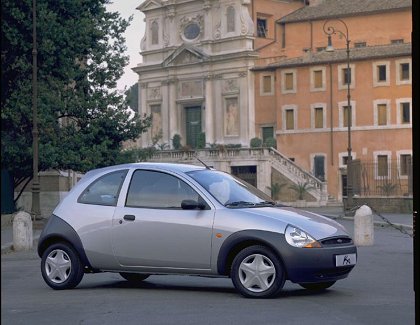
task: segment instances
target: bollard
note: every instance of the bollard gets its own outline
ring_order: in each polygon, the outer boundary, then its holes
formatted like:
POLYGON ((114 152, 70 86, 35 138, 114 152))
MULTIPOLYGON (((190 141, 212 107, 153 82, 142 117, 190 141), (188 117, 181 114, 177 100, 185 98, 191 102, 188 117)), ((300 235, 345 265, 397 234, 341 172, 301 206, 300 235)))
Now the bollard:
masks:
POLYGON ((22 211, 16 214, 13 220, 13 248, 15 251, 26 250, 32 249, 33 245, 33 230, 31 217, 29 213, 22 211))
POLYGON ((356 212, 354 218, 354 241, 356 246, 372 246, 374 242, 374 238, 373 217, 372 210, 366 205, 362 205, 356 212))

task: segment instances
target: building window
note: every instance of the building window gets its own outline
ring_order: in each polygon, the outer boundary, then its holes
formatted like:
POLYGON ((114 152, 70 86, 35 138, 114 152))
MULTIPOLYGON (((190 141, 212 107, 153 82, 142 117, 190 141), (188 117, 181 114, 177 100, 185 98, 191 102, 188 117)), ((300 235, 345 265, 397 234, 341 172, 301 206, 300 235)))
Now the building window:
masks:
POLYGON ((410 77, 409 72, 409 64, 407 63, 403 63, 401 64, 400 65, 400 79, 403 80, 409 80, 410 77))
POLYGON ((387 179, 392 176, 391 175, 390 163, 391 161, 391 152, 389 151, 376 151, 378 152, 373 152, 374 160, 376 164, 375 174, 375 178, 378 179, 387 179))
POLYGON ((159 25, 157 21, 153 21, 151 25, 151 44, 154 45, 158 44, 159 40, 159 25))
POLYGON ((321 155, 315 155, 313 159, 313 172, 315 177, 322 181, 325 181, 325 156, 321 155))
POLYGON ((404 43, 404 39, 393 39, 395 40, 391 40, 391 44, 403 44, 404 43))
POLYGON ((378 104, 377 107, 378 120, 377 124, 380 126, 383 125, 387 125, 387 105, 385 104, 378 104))
POLYGON ((378 155, 377 158, 377 176, 380 177, 388 177, 388 156, 386 155, 378 155))
POLYGON ((386 67, 385 65, 381 65, 377 66, 377 77, 379 82, 382 82, 387 80, 386 67))
POLYGON ((405 60, 400 60, 396 61, 396 67, 397 71, 396 72, 397 78, 396 83, 397 85, 406 84, 411 84, 412 67, 411 66, 411 59, 403 59, 405 60))
POLYGON ((373 65, 373 84, 375 87, 378 86, 389 86, 390 82, 389 77, 389 62, 374 62, 373 65))
POLYGON ((324 117, 323 107, 316 107, 315 110, 315 128, 322 128, 324 127, 323 122, 323 115, 324 117))
POLYGON ((261 77, 261 81, 260 94, 263 95, 273 95, 274 93, 274 80, 273 75, 262 75, 261 77))
POLYGON ((288 131, 289 130, 295 130, 296 128, 296 116, 297 108, 298 107, 294 106, 287 105, 283 107, 283 112, 282 116, 283 120, 282 126, 284 130, 288 131))
POLYGON ((311 91, 324 91, 325 89, 325 79, 326 71, 324 67, 318 67, 310 69, 310 74, 311 72, 310 81, 311 91))
POLYGON ((408 176, 410 168, 411 168, 412 158, 411 154, 400 154, 399 157, 399 172, 400 176, 408 176))
POLYGON ((348 126, 348 110, 350 109, 350 126, 355 126, 356 122, 356 108, 354 100, 350 102, 350 107, 349 109, 347 101, 345 102, 340 102, 338 103, 339 107, 339 126, 343 128, 347 128, 348 126))
POLYGON ((311 128, 316 129, 324 128, 326 124, 326 116, 325 112, 326 108, 326 105, 321 103, 316 103, 318 104, 311 104, 311 128))
POLYGON ((355 48, 359 48, 366 47, 366 42, 355 42, 354 45, 355 48))
POLYGON ((349 112, 348 112, 350 109, 350 126, 352 126, 351 110, 351 106, 344 106, 343 109, 343 125, 344 127, 348 127, 349 123, 349 112))
POLYGON ((343 85, 351 84, 351 68, 344 68, 343 70, 342 68, 343 78, 343 85))
POLYGON ((374 125, 379 126, 385 126, 390 124, 391 116, 389 106, 390 108, 390 101, 388 100, 376 100, 373 102, 374 114, 374 125))
POLYGON ((267 38, 268 31, 267 28, 267 19, 259 18, 257 18, 257 37, 263 38, 267 38))
POLYGON ((397 124, 411 124, 411 98, 402 98, 396 100, 397 112, 397 124))
POLYGON ((235 32, 235 9, 231 6, 230 5, 227 9, 226 15, 227 23, 227 32, 235 32))
POLYGON ((286 112, 286 129, 289 130, 293 130, 294 128, 294 110, 290 109, 287 109, 286 112))
POLYGON ((406 102, 400 104, 401 106, 401 123, 403 124, 407 124, 411 122, 410 111, 410 103, 406 102))
MULTIPOLYGON (((338 157, 339 167, 342 168, 346 168, 348 163, 348 152, 342 152, 340 153, 339 154, 339 159, 338 157)), ((352 151, 351 154, 352 160, 356 159, 356 155, 355 151, 352 151)))
POLYGON ((352 65, 350 65, 350 69, 347 69, 347 65, 339 65, 338 68, 338 88, 341 90, 347 89, 347 88, 349 84, 350 88, 354 88, 355 86, 355 67, 352 63, 352 65))
POLYGON ((282 93, 286 94, 287 93, 295 93, 296 91, 296 70, 285 70, 287 71, 282 71, 282 93))

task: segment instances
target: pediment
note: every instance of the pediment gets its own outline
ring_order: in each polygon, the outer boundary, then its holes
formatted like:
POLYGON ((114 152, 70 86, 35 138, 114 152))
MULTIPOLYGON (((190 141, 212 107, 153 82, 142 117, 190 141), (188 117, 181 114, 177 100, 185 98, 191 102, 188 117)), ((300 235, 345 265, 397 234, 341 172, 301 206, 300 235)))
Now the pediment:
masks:
POLYGON ((149 10, 158 9, 162 7, 162 5, 161 1, 157 0, 146 0, 146 1, 137 7, 136 9, 141 11, 144 12, 149 10))
POLYGON ((185 65, 204 62, 209 58, 204 52, 197 48, 189 46, 190 47, 182 46, 174 51, 169 57, 164 60, 162 64, 164 67, 173 66, 185 65))

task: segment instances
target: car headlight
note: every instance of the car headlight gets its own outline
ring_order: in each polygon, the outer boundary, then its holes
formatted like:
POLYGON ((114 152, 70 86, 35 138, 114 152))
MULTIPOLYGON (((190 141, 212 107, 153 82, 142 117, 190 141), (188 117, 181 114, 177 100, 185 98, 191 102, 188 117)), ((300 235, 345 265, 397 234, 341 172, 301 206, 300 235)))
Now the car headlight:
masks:
POLYGON ((294 226, 290 225, 288 225, 285 231, 285 237, 287 242, 292 246, 302 248, 321 248, 321 244, 308 234, 300 229, 294 226))

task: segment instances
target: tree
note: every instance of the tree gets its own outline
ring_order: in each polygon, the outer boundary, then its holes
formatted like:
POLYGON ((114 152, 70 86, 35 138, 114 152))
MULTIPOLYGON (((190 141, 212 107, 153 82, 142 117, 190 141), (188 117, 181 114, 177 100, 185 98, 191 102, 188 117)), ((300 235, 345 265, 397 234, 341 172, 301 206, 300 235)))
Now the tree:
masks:
POLYGON ((139 103, 139 94, 138 83, 136 83, 130 87, 125 93, 129 107, 135 112, 137 112, 139 111, 138 107, 139 109, 138 101, 139 103))
MULTIPOLYGON (((136 138, 150 126, 150 117, 136 115, 131 117, 125 95, 116 90, 116 81, 122 76, 124 66, 128 64, 128 56, 124 54, 126 48, 123 34, 131 20, 122 19, 117 12, 107 12, 105 6, 110 0, 37 0, 38 75, 39 165, 39 171, 51 168, 62 169, 71 169, 82 172, 115 163, 120 152, 123 141, 136 138)), ((1 158, 2 168, 7 169, 13 176, 16 184, 32 177, 32 106, 31 102, 32 86, 32 0, 6 0, 2 2, 1 59, 2 68, 1 81, 2 137, 1 158)))
POLYGON ((302 200, 304 199, 304 195, 309 191, 314 188, 310 183, 306 181, 307 182, 299 182, 296 184, 291 185, 289 188, 296 192, 297 196, 298 196, 298 200, 302 200))

